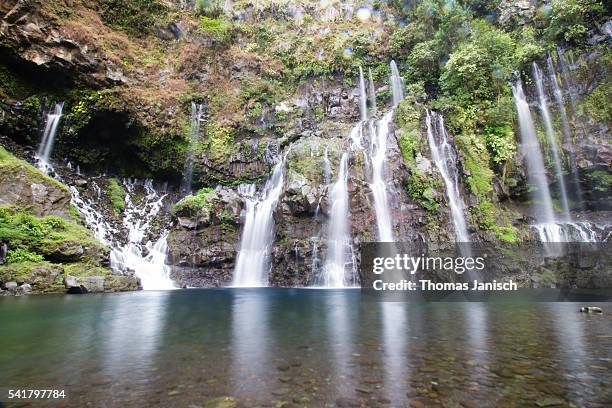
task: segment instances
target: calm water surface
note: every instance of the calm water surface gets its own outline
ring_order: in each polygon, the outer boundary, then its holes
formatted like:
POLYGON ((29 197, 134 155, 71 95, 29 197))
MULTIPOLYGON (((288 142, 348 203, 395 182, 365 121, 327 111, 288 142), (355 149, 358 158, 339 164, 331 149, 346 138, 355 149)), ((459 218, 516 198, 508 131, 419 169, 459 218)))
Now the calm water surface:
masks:
POLYGON ((363 301, 359 290, 239 289, 206 289, 77 296, 44 296, 0 299, 0 387, 64 387, 69 397, 62 406, 140 406, 199 407, 215 397, 234 396, 243 407, 340 406, 404 407, 410 404, 431 407, 499 407, 557 406, 612 407, 612 304, 602 304, 604 315, 579 314, 579 305, 568 303, 521 304, 457 303, 381 303, 363 301))

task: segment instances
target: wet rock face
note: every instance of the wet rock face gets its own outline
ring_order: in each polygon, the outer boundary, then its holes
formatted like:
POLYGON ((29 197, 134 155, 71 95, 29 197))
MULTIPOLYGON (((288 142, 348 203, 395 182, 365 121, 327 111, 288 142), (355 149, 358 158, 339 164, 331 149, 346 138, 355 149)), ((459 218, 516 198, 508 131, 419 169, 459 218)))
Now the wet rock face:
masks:
POLYGON ((206 201, 202 204, 182 207, 176 210, 173 216, 173 226, 168 237, 169 262, 172 267, 171 278, 182 286, 202 287, 223 286, 231 283, 233 269, 240 238, 239 231, 239 221, 243 204, 241 197, 234 190, 227 188, 219 188, 206 195, 206 201))
POLYGON ((76 277, 68 275, 64 277, 64 284, 68 294, 102 293, 128 291, 142 289, 139 279, 134 276, 92 276, 76 277))
POLYGON ((14 161, 10 163, 1 164, 2 173, 0 176, 0 205, 16 205, 22 208, 29 208, 36 216, 45 216, 49 215, 68 216, 69 212, 68 208, 70 201, 70 192, 66 187, 55 181, 45 176, 24 162, 20 161, 14 161))
POLYGON ((3 7, 0 11, 1 20, 0 25, 0 46, 6 49, 23 60, 62 74, 73 74, 80 79, 93 85, 109 85, 128 82, 122 70, 97 49, 96 44, 76 41, 56 27, 42 14, 39 2, 26 0, 15 1, 3 2, 3 7))

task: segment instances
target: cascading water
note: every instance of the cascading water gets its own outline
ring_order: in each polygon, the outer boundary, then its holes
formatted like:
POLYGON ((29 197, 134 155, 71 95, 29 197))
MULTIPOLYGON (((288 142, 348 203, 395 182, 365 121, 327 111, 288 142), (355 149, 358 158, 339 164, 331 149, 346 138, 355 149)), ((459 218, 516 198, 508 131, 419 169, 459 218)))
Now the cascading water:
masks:
POLYGON ((563 93, 557 79, 557 74, 551 56, 548 56, 547 61, 547 65, 549 73, 550 81, 552 85, 555 98, 559 112, 562 124, 563 133, 565 142, 568 143, 571 138, 571 132, 568 118, 567 113, 564 102, 563 93))
POLYGON ((428 140, 433 160, 441 175, 445 184, 446 190, 457 242, 462 243, 466 243, 470 241, 465 215, 465 204, 460 194, 459 185, 459 176, 457 164, 457 155, 449 140, 442 116, 434 112, 427 111, 426 119, 428 140))
POLYGON ((336 181, 332 187, 329 198, 331 205, 327 252, 326 261, 323 270, 322 282, 324 287, 342 287, 349 286, 352 282, 353 277, 346 275, 346 269, 352 250, 349 220, 348 168, 348 154, 344 153, 341 158, 336 181))
POLYGON ((360 107, 360 111, 361 121, 363 122, 367 121, 367 95, 366 90, 365 81, 362 68, 359 66, 359 83, 360 95, 359 99, 360 107))
POLYGON ((154 243, 150 241, 144 242, 151 228, 151 221, 157 216, 163 205, 163 200, 166 195, 160 195, 153 187, 153 183, 149 180, 144 182, 145 197, 141 199, 139 203, 132 201, 136 194, 137 182, 129 181, 124 182, 127 194, 125 199, 126 205, 124 212, 123 226, 128 230, 128 243, 111 253, 111 266, 121 271, 133 270, 142 282, 143 288, 156 290, 175 288, 169 277, 170 269, 165 263, 168 250, 167 243, 167 233, 163 233, 154 243))
MULTIPOLYGON (((374 198, 375 211, 377 219, 378 238, 380 242, 394 242, 392 224, 387 191, 387 182, 385 178, 385 168, 387 149, 387 143, 389 135, 389 128, 393 119, 394 111, 392 107, 377 124, 375 129, 372 120, 370 124, 371 146, 370 156, 372 163, 372 182, 370 185, 374 198)), ((393 104, 395 108, 401 101, 404 97, 403 90, 403 82, 398 72, 396 64, 393 60, 390 66, 393 97, 393 104)), ((375 101, 374 87, 372 82, 371 87, 371 99, 375 101)))
MULTIPOLYGON (((557 73, 550 54, 547 59, 547 65, 549 73, 550 81, 553 87, 553 90, 561 121, 564 139, 564 143, 569 147, 571 147, 572 141, 572 135, 570 127, 566 108, 565 107, 563 93, 557 77, 557 73)), ((581 210, 585 209, 582 197, 582 192, 578 175, 576 168, 576 160, 574 148, 569 148, 569 169, 571 177, 575 207, 581 210)))
POLYGON ((537 91, 539 104, 540 109, 544 123, 548 142, 550 148, 559 189, 559 196, 563 212, 564 221, 569 221, 571 220, 567 190, 565 180, 563 173, 561 161, 557 145, 556 136, 552 122, 551 116, 548 108, 548 104, 544 88, 544 84, 542 74, 538 65, 534 61, 533 66, 533 73, 537 91))
POLYGON ((270 255, 274 241, 274 221, 273 214, 284 186, 284 168, 285 162, 283 158, 274 168, 272 175, 266 183, 259 198, 255 199, 246 196, 246 216, 241 241, 234 273, 233 286, 254 287, 267 286, 267 281, 270 264, 270 255))
MULTIPOLYGON (((124 181, 123 185, 126 190, 124 216, 122 225, 128 233, 127 242, 122 244, 117 237, 121 235, 118 229, 109 223, 105 214, 95 208, 93 201, 82 197, 76 186, 71 187, 72 197, 72 203, 84 217, 87 224, 99 240, 111 248, 111 268, 117 272, 124 273, 132 270, 141 281, 144 290, 174 289, 175 287, 169 276, 170 268, 165 262, 168 250, 167 245, 167 233, 163 232, 155 242, 151 242, 148 238, 151 228, 151 222, 158 214, 162 207, 165 195, 161 195, 155 190, 151 181, 147 180, 143 183, 135 181, 124 181), (143 189, 144 197, 136 202, 134 198, 139 195, 136 189, 143 189)), ((99 192, 97 199, 102 192, 96 182, 92 181, 93 190, 99 192)))
POLYGON ((374 83, 371 70, 372 69, 368 68, 369 79, 369 83, 370 103, 371 107, 372 115, 375 115, 377 111, 376 94, 375 86, 374 83))
POLYGON ((324 181, 325 185, 329 185, 331 182, 332 172, 331 161, 329 160, 328 151, 328 147, 326 146, 324 150, 324 155, 323 159, 324 163, 324 181))
POLYGON ((184 173, 181 188, 182 194, 188 194, 192 192, 193 173, 193 169, 195 157, 195 151, 196 145, 199 139, 200 131, 200 124, 202 120, 203 112, 203 104, 197 104, 192 101, 191 108, 190 128, 189 139, 189 147, 187 159, 185 165, 184 173))
MULTIPOLYGON (((553 207, 542 155, 531 113, 522 88, 522 84, 519 79, 512 87, 518 113, 523 153, 527 162, 528 179, 535 188, 533 193, 536 220, 537 224, 532 226, 536 232, 541 242, 548 243, 577 242, 593 242, 598 241, 598 236, 591 222, 572 222, 568 212, 565 220, 559 222, 556 218, 553 207)), ((559 255, 562 247, 546 246, 548 255, 559 255)))
POLYGON ((55 104, 54 108, 46 116, 46 121, 42 139, 37 154, 37 165, 40 170, 46 173, 48 173, 51 168, 50 159, 55 141, 57 131, 62 115, 64 103, 60 101, 60 103, 55 104))
POLYGON ((377 124, 376 130, 372 136, 373 138, 371 155, 372 165, 372 182, 370 186, 373 193, 378 232, 378 238, 380 242, 394 242, 391 217, 387 195, 387 189, 384 171, 384 167, 386 162, 387 140, 389 132, 389 126, 393 118, 394 111, 390 109, 377 124))
MULTIPOLYGON (((555 224, 555 217, 542 154, 531 113, 522 86, 520 79, 512 86, 519 122, 521 139, 521 148, 527 164, 528 181, 536 189, 532 192, 535 203, 535 217, 538 224, 551 225, 555 224)), ((551 230, 550 242, 560 242, 560 236, 554 236, 554 230, 551 230)))
POLYGON ((392 88, 393 101, 393 105, 396 106, 404 99, 403 82, 402 78, 400 77, 398 69, 396 63, 392 60, 390 64, 391 74, 390 80, 392 88))

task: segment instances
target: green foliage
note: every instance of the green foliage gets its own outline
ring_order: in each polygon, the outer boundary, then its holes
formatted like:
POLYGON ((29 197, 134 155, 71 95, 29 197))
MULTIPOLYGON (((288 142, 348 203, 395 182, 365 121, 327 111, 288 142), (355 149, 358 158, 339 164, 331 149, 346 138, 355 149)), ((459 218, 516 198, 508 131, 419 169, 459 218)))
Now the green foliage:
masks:
POLYGON ((507 85, 515 65, 514 53, 516 45, 511 36, 479 20, 474 22, 470 39, 459 46, 451 55, 440 78, 441 89, 460 106, 464 106, 484 100, 491 100, 502 94, 509 92, 507 85))
POLYGON ((492 153, 491 158, 495 164, 500 164, 510 160, 516 152, 517 148, 514 132, 512 126, 508 124, 493 126, 485 126, 484 136, 487 146, 492 153))
POLYGON ((196 211, 196 212, 203 208, 211 208, 212 204, 212 194, 214 191, 214 189, 208 188, 203 188, 194 195, 187 196, 173 206, 172 212, 175 214, 185 210, 196 211))
POLYGON ((220 1, 216 0, 195 0, 195 11, 196 15, 201 16, 218 17, 222 11, 222 7, 220 1))
POLYGON ((549 25, 545 31, 546 36, 553 41, 562 39, 570 43, 579 44, 583 44, 590 26, 596 21, 605 15, 605 9, 601 1, 597 0, 552 0, 551 5, 551 13, 548 21, 549 25))
POLYGON ((216 39, 223 42, 229 40, 231 35, 232 24, 223 18, 221 17, 216 18, 205 16, 200 17, 199 27, 201 30, 210 34, 216 39))
POLYGON ((151 33, 156 25, 164 18, 168 10, 167 6, 161 0, 104 0, 100 2, 101 14, 103 21, 107 24, 122 30, 135 37, 143 37, 151 33))
POLYGON ((508 243, 516 243, 520 241, 517 229, 510 225, 499 225, 503 223, 507 224, 507 221, 501 221, 498 219, 501 215, 490 201, 483 200, 477 205, 470 208, 473 222, 483 230, 488 230, 493 232, 498 239, 508 243))
POLYGON ((516 43, 516 49, 514 53, 517 66, 526 66, 544 55, 545 51, 544 46, 540 44, 540 43, 536 37, 536 29, 530 26, 525 26, 520 30, 516 43))
POLYGON ((101 244, 96 241, 89 230, 75 222, 54 216, 37 217, 24 211, 9 207, 0 207, 0 242, 5 242, 13 253, 13 261, 18 262, 36 262, 63 249, 80 245, 87 247, 102 248, 101 244))
POLYGON ((588 185, 594 191, 605 193, 609 193, 612 189, 612 172, 605 170, 593 170, 595 171, 588 172, 585 177, 588 185))
POLYGON ((442 186, 437 180, 422 173, 414 166, 410 166, 410 174, 407 180, 407 188, 409 195, 424 208, 429 211, 435 211, 439 208, 440 203, 435 192, 440 190, 442 186))
POLYGON ((435 83, 437 81, 440 71, 439 66, 439 62, 441 58, 439 43, 435 40, 430 40, 416 44, 408 56, 407 61, 410 71, 410 77, 411 81, 423 81, 431 83, 435 83))
POLYGON ((126 191, 116 178, 110 178, 107 180, 108 192, 111 202, 112 208, 116 214, 121 213, 125 208, 125 201, 126 191))
POLYGON ((235 144, 234 134, 235 130, 233 128, 225 127, 213 122, 208 122, 205 129, 206 141, 205 143, 207 147, 210 158, 214 161, 227 161, 231 155, 236 152, 239 145, 235 144))
POLYGON ((44 256, 29 251, 25 249, 20 248, 16 248, 16 249, 8 251, 7 258, 8 263, 13 263, 34 262, 44 262, 44 256))
POLYGON ((605 81, 600 84, 589 94, 585 97, 584 106, 591 117, 599 121, 606 123, 612 122, 612 109, 610 108, 612 105, 612 81, 605 81))
POLYGON ((413 162, 417 154, 420 150, 420 141, 419 134, 417 130, 413 130, 411 131, 407 131, 402 133, 399 140, 399 146, 403 159, 405 163, 413 162))

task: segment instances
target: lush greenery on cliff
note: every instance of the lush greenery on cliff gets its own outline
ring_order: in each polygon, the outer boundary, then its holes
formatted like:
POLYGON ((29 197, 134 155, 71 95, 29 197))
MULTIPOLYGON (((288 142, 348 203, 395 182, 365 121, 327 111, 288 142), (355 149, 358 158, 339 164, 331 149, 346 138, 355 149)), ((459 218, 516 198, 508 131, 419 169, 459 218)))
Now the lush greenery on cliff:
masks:
MULTIPOLYGON (((196 154, 196 187, 212 188, 219 183, 229 185, 261 179, 270 169, 264 161, 269 145, 276 149, 313 135, 335 138, 335 123, 356 121, 356 111, 345 108, 361 67, 372 72, 380 107, 389 103, 388 64, 393 58, 398 64, 409 97, 397 114, 398 125, 403 128, 400 145, 408 173, 406 187, 410 195, 420 206, 435 215, 443 201, 439 181, 422 174, 416 162, 419 153, 427 158, 427 147, 421 139, 424 108, 440 110, 459 150, 464 182, 470 194, 472 224, 510 242, 518 238, 509 218, 494 204, 508 197, 523 175, 517 165, 516 119, 509 82, 518 75, 528 80, 532 61, 543 63, 549 53, 556 60, 555 47, 564 47, 579 67, 575 71, 594 87, 576 109, 602 122, 610 122, 610 47, 588 43, 592 33, 610 18, 610 6, 598 0, 556 0, 534 3, 480 0, 373 1, 366 4, 368 13, 362 14, 340 2, 263 0, 254 5, 245 0, 234 1, 230 12, 220 0, 199 0, 191 7, 183 7, 184 2, 125 0, 43 2, 32 14, 39 15, 41 32, 85 46, 90 54, 73 57, 74 64, 46 51, 52 48, 44 37, 39 38, 41 67, 22 62, 13 42, 1 44, 11 52, 0 63, 2 105, 8 119, 0 126, 2 131, 22 143, 33 145, 42 105, 61 100, 67 101, 57 153, 80 164, 85 170, 106 171, 119 175, 158 178, 175 182, 180 178, 188 152, 196 154), (199 137, 191 141, 189 119, 192 102, 203 103, 205 113, 199 137), (579 57, 586 50, 599 52, 597 63, 582 61, 579 57)), ((293 153, 288 167, 311 181, 321 180, 321 167, 293 153)), ((116 213, 122 212, 124 193, 110 180, 112 204, 116 213)), ((206 194, 201 193, 192 199, 200 202, 206 194)))

